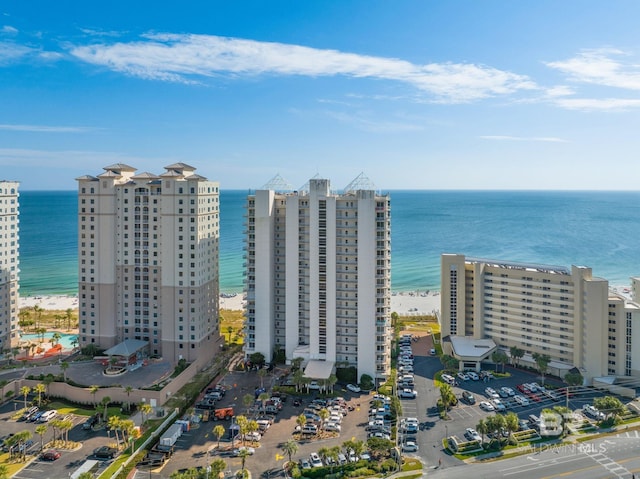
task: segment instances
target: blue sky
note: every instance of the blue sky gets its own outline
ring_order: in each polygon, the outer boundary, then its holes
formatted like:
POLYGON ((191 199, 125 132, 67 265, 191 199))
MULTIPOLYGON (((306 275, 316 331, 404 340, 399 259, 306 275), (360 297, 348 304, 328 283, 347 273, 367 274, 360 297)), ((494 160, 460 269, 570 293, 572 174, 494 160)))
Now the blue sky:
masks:
POLYGON ((638 189, 640 140, 640 2, 632 1, 321 1, 270 1, 104 2, 4 0, 0 6, 0 158, 4 179, 20 180, 22 189, 75 189, 78 175, 102 173, 102 168, 118 161, 155 174, 176 160, 190 164, 226 189, 258 189, 278 173, 296 188, 317 174, 331 179, 334 187, 340 190, 363 171, 379 189, 638 189))

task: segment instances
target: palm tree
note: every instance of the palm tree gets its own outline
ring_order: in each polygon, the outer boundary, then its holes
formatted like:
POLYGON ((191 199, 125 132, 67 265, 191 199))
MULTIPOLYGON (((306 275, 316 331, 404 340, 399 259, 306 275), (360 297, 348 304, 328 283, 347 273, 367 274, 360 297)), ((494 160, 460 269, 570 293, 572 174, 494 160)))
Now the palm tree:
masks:
POLYGON ((335 464, 337 464, 340 451, 340 447, 338 446, 334 446, 329 449, 328 457, 329 457, 333 460, 331 466, 331 470, 333 474, 333 468, 335 464))
POLYGON ((118 431, 121 426, 121 419, 117 416, 109 416, 108 420, 107 425, 109 429, 114 431, 115 438, 116 440, 116 444, 118 448, 120 447, 120 443, 119 438, 118 431))
POLYGON ((509 433, 509 439, 511 440, 513 433, 517 432, 519 428, 519 419, 516 413, 510 412, 504 416, 505 420, 505 427, 509 433))
POLYGON ((0 479, 8 479, 10 478, 9 469, 7 465, 5 464, 0 464, 0 479))
POLYGON ((130 412, 130 394, 133 390, 133 387, 129 385, 124 388, 124 389, 127 395, 127 411, 130 412))
MULTIPOLYGON (((269 400, 270 396, 270 394, 265 392, 259 395, 258 398, 261 402, 263 413, 265 410, 265 405, 267 400, 269 400)), ((263 371, 265 370, 261 370, 259 371, 263 371)))
POLYGON ((227 326, 227 332, 229 335, 228 339, 228 343, 231 343, 231 335, 233 331, 233 327, 231 326, 227 326))
POLYGON ((30 322, 30 317, 31 313, 30 312, 27 308, 22 308, 18 314, 19 318, 20 318, 19 323, 18 323, 21 329, 26 330, 26 328, 32 324, 31 320, 30 322))
POLYGON ((546 354, 533 353, 532 356, 535 361, 542 378, 541 381, 544 386, 544 382, 546 371, 547 373, 548 366, 551 360, 550 356, 546 354))
POLYGON ((35 329, 39 328, 39 325, 41 317, 43 310, 39 305, 35 305, 34 304, 33 309, 35 320, 35 329))
POLYGON ((216 425, 213 429, 213 433, 217 438, 217 449, 220 449, 220 443, 221 437, 225 434, 225 430, 224 426, 220 425, 216 425))
POLYGON ((49 421, 49 425, 52 429, 53 437, 53 443, 55 447, 56 441, 56 433, 60 427, 61 425, 61 420, 57 419, 56 419, 49 421))
POLYGON ((303 413, 296 418, 296 424, 302 428, 306 424, 307 420, 306 416, 303 413))
POLYGON ((143 402, 144 403, 140 403, 138 407, 142 415, 143 420, 143 424, 145 423, 148 416, 152 411, 153 409, 151 405, 149 403, 143 402))
POLYGON ((359 457, 361 455, 365 448, 365 443, 361 440, 353 440, 352 443, 352 448, 355 455, 359 457))
POLYGON ((455 401, 455 395, 450 385, 448 384, 444 384, 440 386, 440 391, 441 399, 444 411, 447 412, 455 401))
POLYGON ((46 433, 48 429, 48 425, 46 424, 41 424, 37 426, 36 425, 35 431, 40 437, 41 452, 44 448, 43 437, 45 433, 46 433))
POLYGON ((263 368, 259 370, 258 371, 258 376, 260 379, 261 388, 264 388, 264 379, 268 374, 268 370, 263 368))
POLYGON ((41 383, 37 383, 33 390, 37 395, 37 402, 39 407, 41 406, 42 398, 42 393, 43 395, 46 391, 46 386, 41 383))
POLYGON ((330 390, 332 394, 333 392, 333 388, 336 383, 337 383, 338 379, 336 375, 335 374, 331 374, 327 380, 327 386, 330 390))
POLYGON ((59 342, 61 338, 62 337, 60 333, 56 331, 56 332, 53 333, 51 340, 52 345, 54 346, 59 343, 59 342))
POLYGON ((248 413, 251 406, 254 402, 254 395, 250 394, 245 394, 243 397, 242 401, 248 413))
POLYGON ((245 435, 247 434, 248 430, 248 422, 249 422, 246 416, 240 415, 235 418, 237 424, 239 428, 239 434, 241 434, 243 446, 245 443, 245 435))
POLYGON ((27 406, 27 397, 30 393, 31 392, 31 388, 27 386, 22 386, 20 389, 20 394, 23 396, 24 400, 24 407, 26 410, 27 406))
POLYGON ((222 459, 216 459, 210 464, 211 470, 211 476, 212 478, 216 478, 220 477, 221 473, 225 471, 227 467, 226 462, 222 459))
POLYGON ((294 439, 289 439, 287 442, 282 445, 282 449, 285 454, 287 454, 288 458, 288 462, 291 462, 291 459, 294 454, 296 454, 299 448, 297 443, 294 439))
POLYGON ((67 331, 71 329, 71 321, 73 318, 73 309, 69 308, 65 311, 65 315, 67 322, 67 331))
POLYGON ((20 447, 33 437, 32 432, 28 430, 24 430, 17 433, 13 436, 16 442, 15 443, 19 445, 18 449, 22 458, 23 462, 26 458, 26 447, 20 447))
POLYGON ((489 432, 489 428, 486 419, 480 419, 477 424, 476 427, 476 431, 481 434, 481 437, 483 443, 484 441, 484 436, 489 432))
POLYGON ((93 398, 94 407, 97 407, 97 404, 95 399, 96 397, 96 395, 99 389, 99 386, 97 385, 92 385, 89 387, 89 391, 93 398))
POLYGON ((300 369, 296 369, 292 376, 291 380, 294 385, 296 389, 296 392, 300 390, 302 385, 304 384, 306 379, 304 376, 304 372, 300 369))
POLYGON ((524 355, 525 351, 516 346, 511 346, 510 349, 510 355, 512 359, 514 366, 518 367, 519 361, 524 355))
POLYGON ((241 465, 242 463, 241 469, 244 474, 246 459, 249 455, 249 451, 246 449, 240 449, 240 450, 237 456, 241 458, 241 465))
POLYGON ((67 381, 66 372, 70 365, 67 361, 63 361, 60 363, 60 367, 63 372, 63 377, 65 382, 67 381))
POLYGON ((63 316, 59 314, 54 314, 54 328, 56 329, 60 328, 60 325, 63 318, 63 316))
POLYGON ((108 396, 104 396, 101 401, 101 405, 104 409, 103 416, 103 422, 107 422, 108 406, 112 399, 108 396))
POLYGON ((61 436, 64 432, 65 442, 66 443, 70 442, 69 441, 68 434, 71 429, 72 429, 74 425, 72 420, 68 419, 65 419, 60 421, 59 426, 61 432, 61 436))
POLYGON ((328 409, 324 408, 322 408, 318 413, 319 418, 320 416, 321 422, 321 430, 324 423, 330 416, 330 413, 328 409))

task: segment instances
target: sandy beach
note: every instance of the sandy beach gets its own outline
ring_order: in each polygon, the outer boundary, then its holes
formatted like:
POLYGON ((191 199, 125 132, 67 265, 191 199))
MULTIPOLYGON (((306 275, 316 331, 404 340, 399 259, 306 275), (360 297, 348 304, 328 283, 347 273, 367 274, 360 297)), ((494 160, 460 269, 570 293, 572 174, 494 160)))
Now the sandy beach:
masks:
MULTIPOLYGON (((438 292, 412 291, 414 292, 401 292, 393 293, 391 300, 391 310, 403 316, 414 316, 430 314, 440 310, 440 297, 438 292)), ((48 310, 66 310, 70 308, 74 310, 78 308, 78 297, 69 295, 49 296, 39 296, 35 296, 21 297, 19 302, 20 308, 38 306, 43 309, 48 310)), ((224 293, 220 295, 220 308, 230 310, 242 310, 245 303, 242 294, 226 294, 224 293)))

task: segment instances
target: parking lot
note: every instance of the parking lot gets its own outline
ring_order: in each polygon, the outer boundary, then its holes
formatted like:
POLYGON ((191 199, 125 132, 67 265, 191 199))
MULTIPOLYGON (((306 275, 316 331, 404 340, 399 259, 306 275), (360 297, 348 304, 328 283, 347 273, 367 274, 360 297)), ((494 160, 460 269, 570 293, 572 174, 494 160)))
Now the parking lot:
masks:
MULTIPOLYGON (((179 438, 175 445, 175 452, 162 468, 154 469, 142 469, 135 474, 138 479, 153 477, 168 478, 174 471, 197 467, 205 468, 208 463, 217 458, 224 459, 230 471, 235 471, 241 468, 241 459, 232 455, 231 442, 227 433, 221 440, 221 451, 217 450, 217 438, 212 431, 216 425, 224 425, 227 432, 233 421, 209 421, 197 424, 179 438)), ((274 418, 273 423, 262 437, 258 444, 251 445, 255 450, 254 454, 246 458, 246 466, 257 478, 269 471, 269 477, 278 477, 282 475, 282 467, 287 457, 281 450, 281 445, 293 437, 297 418, 316 396, 316 394, 301 395, 301 405, 294 405, 294 397, 288 397, 279 413, 274 418)), ((333 447, 353 438, 366 441, 366 426, 370 395, 363 393, 354 393, 336 385, 335 392, 344 398, 352 409, 342 420, 340 433, 331 438, 317 439, 313 436, 305 437, 298 442, 299 450, 292 458, 293 460, 308 459, 311 453, 316 452, 323 447, 333 447)), ((233 407, 236 415, 245 415, 251 419, 252 414, 248 414, 242 400, 246 394, 253 394, 256 389, 260 387, 260 379, 256 372, 233 372, 226 375, 221 383, 227 390, 226 394, 214 407, 219 408, 233 407)), ((278 371, 264 379, 265 389, 276 383, 278 371)), ((241 445, 237 439, 233 444, 237 447, 241 445)))
MULTIPOLYGON (((16 479, 37 479, 69 477, 88 459, 93 459, 92 454, 95 449, 109 444, 112 440, 104 428, 96 430, 84 430, 81 425, 87 420, 86 416, 69 415, 69 419, 73 422, 74 426, 69 432, 69 441, 77 444, 78 448, 74 450, 56 449, 61 455, 58 459, 51 461, 43 460, 40 456, 40 436, 35 432, 36 426, 47 423, 29 422, 15 419, 15 412, 23 408, 23 401, 17 400, 6 403, 0 407, 0 428, 2 436, 6 436, 26 430, 31 431, 33 444, 27 449, 28 459, 27 466, 12 477, 16 479)), ((111 460, 103 460, 98 462, 96 471, 102 470, 110 464, 111 460)), ((52 439, 53 432, 50 426, 43 437, 45 444, 52 439)))
MULTIPOLYGON (((423 336, 412 343, 415 399, 401 399, 402 415, 398 418, 418 418, 418 429, 399 436, 399 444, 412 442, 411 451, 407 447, 406 455, 420 457, 426 468, 445 467, 460 464, 459 460, 446 453, 442 446, 442 438, 454 435, 463 438, 466 428, 475 428, 479 420, 496 412, 483 410, 480 404, 491 399, 486 390, 488 386, 498 391, 503 387, 514 388, 521 383, 542 382, 537 374, 509 368, 510 377, 481 380, 460 380, 452 387, 457 398, 461 398, 463 391, 469 391, 475 397, 475 405, 461 401, 450 410, 448 420, 443 420, 432 410, 441 394, 432 379, 442 368, 439 358, 431 355, 432 344, 431 336, 423 336)), ((226 462, 230 472, 241 468, 241 459, 231 454, 231 443, 227 434, 221 439, 221 451, 216 449, 217 439, 212 432, 215 425, 222 424, 227 430, 232 421, 210 421, 196 424, 178 439, 174 456, 159 469, 138 471, 137 477, 169 477, 172 472, 191 467, 205 467, 212 460, 221 456, 226 462)), ((255 453, 246 459, 246 467, 255 475, 278 477, 286 458, 280 447, 293 436, 297 418, 314 398, 314 394, 302 396, 302 404, 293 406, 293 396, 288 399, 259 443, 255 445, 255 453)), ((343 420, 338 437, 318 439, 312 436, 305 437, 298 442, 299 448, 292 460, 310 459, 310 455, 321 448, 341 445, 344 441, 354 439, 366 440, 370 394, 354 393, 337 386, 336 391, 354 408, 343 420)), ((256 372, 231 372, 221 381, 228 393, 216 404, 216 408, 233 407, 236 415, 249 415, 241 401, 246 394, 252 394, 261 384, 256 372)), ((541 409, 566 404, 566 397, 552 399, 540 395, 540 401, 533 401, 522 407, 511 397, 500 398, 508 411, 514 411, 524 420, 531 414, 540 415, 541 409)), ((603 393, 589 388, 583 388, 579 395, 569 398, 569 408, 581 409, 603 393)), ((268 390, 277 380, 277 371, 266 377, 264 386, 268 390)), ((555 380, 547 378, 547 384, 555 380)))

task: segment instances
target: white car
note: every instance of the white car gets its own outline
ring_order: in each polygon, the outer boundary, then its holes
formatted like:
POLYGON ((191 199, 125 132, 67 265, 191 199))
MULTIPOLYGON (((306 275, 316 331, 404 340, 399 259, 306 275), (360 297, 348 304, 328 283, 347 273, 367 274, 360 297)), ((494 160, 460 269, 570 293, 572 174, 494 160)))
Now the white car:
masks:
POLYGON ((340 432, 341 430, 341 425, 335 422, 328 422, 324 424, 323 428, 325 431, 336 432, 340 432))
POLYGON ((593 418, 599 420, 604 420, 607 416, 592 405, 585 405, 583 408, 584 413, 593 418))
POLYGON ((358 386, 353 384, 349 384, 345 387, 350 391, 356 393, 357 393, 361 392, 361 388, 358 386))
POLYGON ((482 440, 481 436, 478 433, 475 429, 471 428, 467 428, 465 431, 464 435, 467 440, 471 441, 476 440, 481 442, 482 440))
POLYGON ((469 380, 469 376, 466 374, 462 372, 458 372, 457 375, 457 377, 463 381, 467 381, 469 380))
POLYGON ((453 384, 455 380, 453 376, 447 374, 443 374, 442 373, 441 378, 444 382, 449 384, 453 384))
POLYGON ((260 441, 262 436, 261 435, 260 433, 256 432, 249 432, 244 435, 244 439, 246 440, 255 441, 260 441))
POLYGON ((233 455, 237 457, 238 456, 241 454, 241 451, 246 451, 248 455, 253 455, 255 452, 255 448, 243 446, 233 450, 233 455))
POLYGON ((323 465, 322 461, 317 453, 314 452, 310 454, 310 463, 312 467, 322 467, 323 465))
POLYGON ((412 441, 408 441, 402 444, 402 452, 417 452, 418 450, 418 446, 416 442, 412 441))
POLYGON ((530 404, 528 399, 521 395, 515 395, 514 397, 514 401, 520 405, 523 406, 527 406, 530 404))
POLYGON ((406 399, 414 399, 417 397, 417 393, 415 390, 406 388, 400 392, 400 397, 406 399))
POLYGON ((483 401, 479 403, 479 407, 482 409, 486 411, 491 412, 495 410, 495 408, 490 402, 486 401, 483 401))
POLYGON ((492 388, 489 387, 485 388, 485 395, 490 399, 497 399, 500 397, 499 394, 492 388))
POLYGON ((469 377, 471 380, 475 381, 479 380, 479 378, 478 374, 472 371, 466 373, 469 377))

